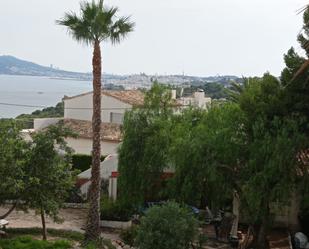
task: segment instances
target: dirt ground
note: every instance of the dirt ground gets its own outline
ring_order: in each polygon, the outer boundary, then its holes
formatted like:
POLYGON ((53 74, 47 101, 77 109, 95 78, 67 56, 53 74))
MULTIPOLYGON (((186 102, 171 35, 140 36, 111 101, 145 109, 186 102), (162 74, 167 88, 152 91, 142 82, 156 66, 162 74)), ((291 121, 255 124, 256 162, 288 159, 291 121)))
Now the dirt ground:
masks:
MULTIPOLYGON (((81 228, 85 225, 87 213, 87 209, 61 209, 59 216, 65 221, 60 224, 53 222, 50 218, 46 217, 46 223, 48 228, 63 229, 77 231, 82 232, 81 228)), ((20 211, 13 211, 6 219, 9 223, 8 227, 16 228, 41 227, 41 221, 40 216, 35 214, 34 210, 31 210, 27 213, 20 211)), ((0 215, 5 213, 7 210, 6 208, 0 207, 0 215)))
MULTIPOLYGON (((58 224, 54 222, 48 217, 46 217, 46 222, 47 228, 61 229, 81 232, 85 232, 82 228, 86 225, 87 209, 76 209, 68 208, 66 209, 61 209, 59 215, 63 219, 63 223, 58 224)), ((27 228, 40 227, 42 226, 41 221, 40 215, 36 215, 33 210, 29 210, 28 214, 22 211, 14 211, 6 218, 9 222, 8 228, 27 228)), ((112 240, 119 240, 119 232, 106 229, 102 228, 102 237, 112 240)), ((3 208, 5 207, 0 207, 0 215, 5 213, 9 209, 3 208)))

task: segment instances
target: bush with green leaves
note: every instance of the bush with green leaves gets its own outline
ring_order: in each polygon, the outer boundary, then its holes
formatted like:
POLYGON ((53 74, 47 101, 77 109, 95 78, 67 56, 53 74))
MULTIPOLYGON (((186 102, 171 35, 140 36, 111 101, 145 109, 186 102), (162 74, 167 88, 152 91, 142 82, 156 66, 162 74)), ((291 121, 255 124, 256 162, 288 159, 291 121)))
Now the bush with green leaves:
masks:
POLYGON ((120 237, 125 244, 130 246, 134 246, 137 235, 138 227, 137 225, 134 225, 130 227, 130 228, 122 230, 120 234, 120 237))
POLYGON ((102 248, 107 249, 116 249, 116 248, 109 239, 100 238, 99 240, 90 242, 90 243, 86 245, 85 249, 104 249, 102 248))
MULTIPOLYGON (((66 240, 79 242, 83 240, 84 238, 84 234, 80 232, 60 229, 47 228, 47 232, 49 236, 54 237, 60 238, 66 240)), ((7 235, 8 233, 10 237, 19 237, 34 236, 41 235, 42 231, 42 229, 38 227, 30 227, 28 228, 6 228, 7 235)))
POLYGON ((101 218, 102 220, 121 221, 126 221, 130 220, 130 219, 133 214, 133 209, 127 205, 123 202, 119 201, 114 201, 110 199, 106 196, 102 196, 104 197, 101 197, 101 218))
POLYGON ((146 212, 146 216, 141 219, 141 224, 137 233, 136 244, 139 249, 154 249, 152 248, 160 249, 188 249, 193 242, 197 238, 198 230, 198 223, 189 209, 174 202, 169 202, 162 206, 155 206, 151 208, 146 212))
POLYGON ((33 239, 29 236, 22 236, 24 237, 20 237, 13 239, 6 239, 0 240, 0 248, 5 249, 56 249, 68 249, 72 248, 72 245, 67 241, 61 240, 53 242, 42 241, 33 239))

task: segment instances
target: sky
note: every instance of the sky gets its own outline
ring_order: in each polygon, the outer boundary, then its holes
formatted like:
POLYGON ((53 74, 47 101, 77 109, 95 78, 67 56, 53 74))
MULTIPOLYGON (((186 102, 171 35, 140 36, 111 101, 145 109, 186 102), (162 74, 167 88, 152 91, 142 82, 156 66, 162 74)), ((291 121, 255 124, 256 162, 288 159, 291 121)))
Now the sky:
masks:
MULTIPOLYGON (((105 0, 106 5, 120 7, 120 15, 131 15, 133 20, 136 24, 135 31, 119 45, 113 47, 110 43, 102 44, 102 59, 104 72, 116 74, 131 74, 143 72, 147 74, 182 74, 200 76, 221 75, 258 76, 267 71, 275 75, 279 75, 284 66, 283 56, 291 46, 295 47, 297 52, 302 52, 295 38, 302 28, 302 15, 297 13, 304 5, 308 4, 308 0, 158 0, 105 0)), ((52 64, 60 69, 83 72, 91 72, 91 66, 92 48, 77 43, 68 35, 65 28, 55 24, 55 20, 61 18, 66 11, 79 11, 79 0, 0 0, 0 55, 11 55, 40 64, 48 66, 52 64)))

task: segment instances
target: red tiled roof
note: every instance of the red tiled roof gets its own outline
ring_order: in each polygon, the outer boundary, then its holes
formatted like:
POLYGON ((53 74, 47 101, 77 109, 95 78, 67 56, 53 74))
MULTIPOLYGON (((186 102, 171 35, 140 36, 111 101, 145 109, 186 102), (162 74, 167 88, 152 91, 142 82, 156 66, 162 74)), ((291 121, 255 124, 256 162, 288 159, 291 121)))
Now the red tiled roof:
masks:
MULTIPOLYGON (((118 100, 131 105, 134 106, 143 106, 144 102, 145 94, 139 90, 102 90, 102 95, 112 97, 118 100)), ((183 100, 179 99, 175 99, 177 100, 172 100, 172 105, 173 107, 177 107, 184 106, 183 100)), ((80 97, 85 96, 89 94, 92 94, 92 90, 91 92, 89 92, 74 96, 70 97, 65 96, 63 99, 64 100, 74 99, 80 97)))
MULTIPOLYGON (((115 98, 125 103, 135 106, 140 106, 144 104, 144 95, 141 91, 137 90, 102 90, 102 95, 103 95, 115 98)), ((88 94, 92 94, 92 90, 91 92, 89 92, 74 96, 70 97, 65 96, 63 99, 63 100, 67 100, 76 98, 88 95, 88 94)))
POLYGON ((144 100, 145 94, 138 90, 120 90, 122 91, 114 90, 103 90, 102 93, 103 94, 117 99, 133 106, 141 106, 144 104, 144 100))

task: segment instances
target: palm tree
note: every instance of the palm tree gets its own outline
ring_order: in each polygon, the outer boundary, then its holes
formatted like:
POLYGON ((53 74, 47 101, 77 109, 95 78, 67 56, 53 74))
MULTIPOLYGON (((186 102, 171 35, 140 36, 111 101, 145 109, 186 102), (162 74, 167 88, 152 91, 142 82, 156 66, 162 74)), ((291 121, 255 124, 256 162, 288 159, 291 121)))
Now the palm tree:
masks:
POLYGON ((124 38, 134 29, 134 23, 130 21, 130 17, 117 17, 118 8, 114 7, 109 7, 103 6, 103 0, 97 2, 93 0, 90 2, 80 2, 80 16, 72 12, 67 12, 62 19, 57 21, 58 24, 67 27, 69 33, 76 41, 93 46, 93 57, 92 61, 93 71, 93 112, 92 123, 93 135, 91 184, 89 194, 89 200, 90 204, 85 235, 85 241, 93 241, 98 239, 100 235, 100 162, 101 150, 100 146, 101 112, 101 76, 102 72, 101 55, 101 51, 100 46, 101 42, 109 41, 113 44, 119 43, 124 38))
POLYGON ((237 103, 238 101, 239 103, 239 98, 242 93, 249 87, 250 83, 250 79, 248 78, 243 78, 243 83, 232 82, 231 85, 231 86, 228 90, 227 88, 227 93, 229 97, 230 100, 237 103))
MULTIPOLYGON (((304 13, 303 19, 304 23, 303 29, 307 34, 308 37, 309 21, 309 5, 306 5, 298 11, 300 15, 300 13, 304 13)), ((289 82, 291 83, 297 79, 299 77, 304 74, 309 67, 309 59, 307 59, 302 65, 299 69, 294 75, 291 81, 289 82)), ((303 49, 305 49, 307 53, 308 56, 309 54, 309 46, 308 39, 303 36, 305 35, 301 34, 298 37, 298 41, 299 41, 303 49)))

